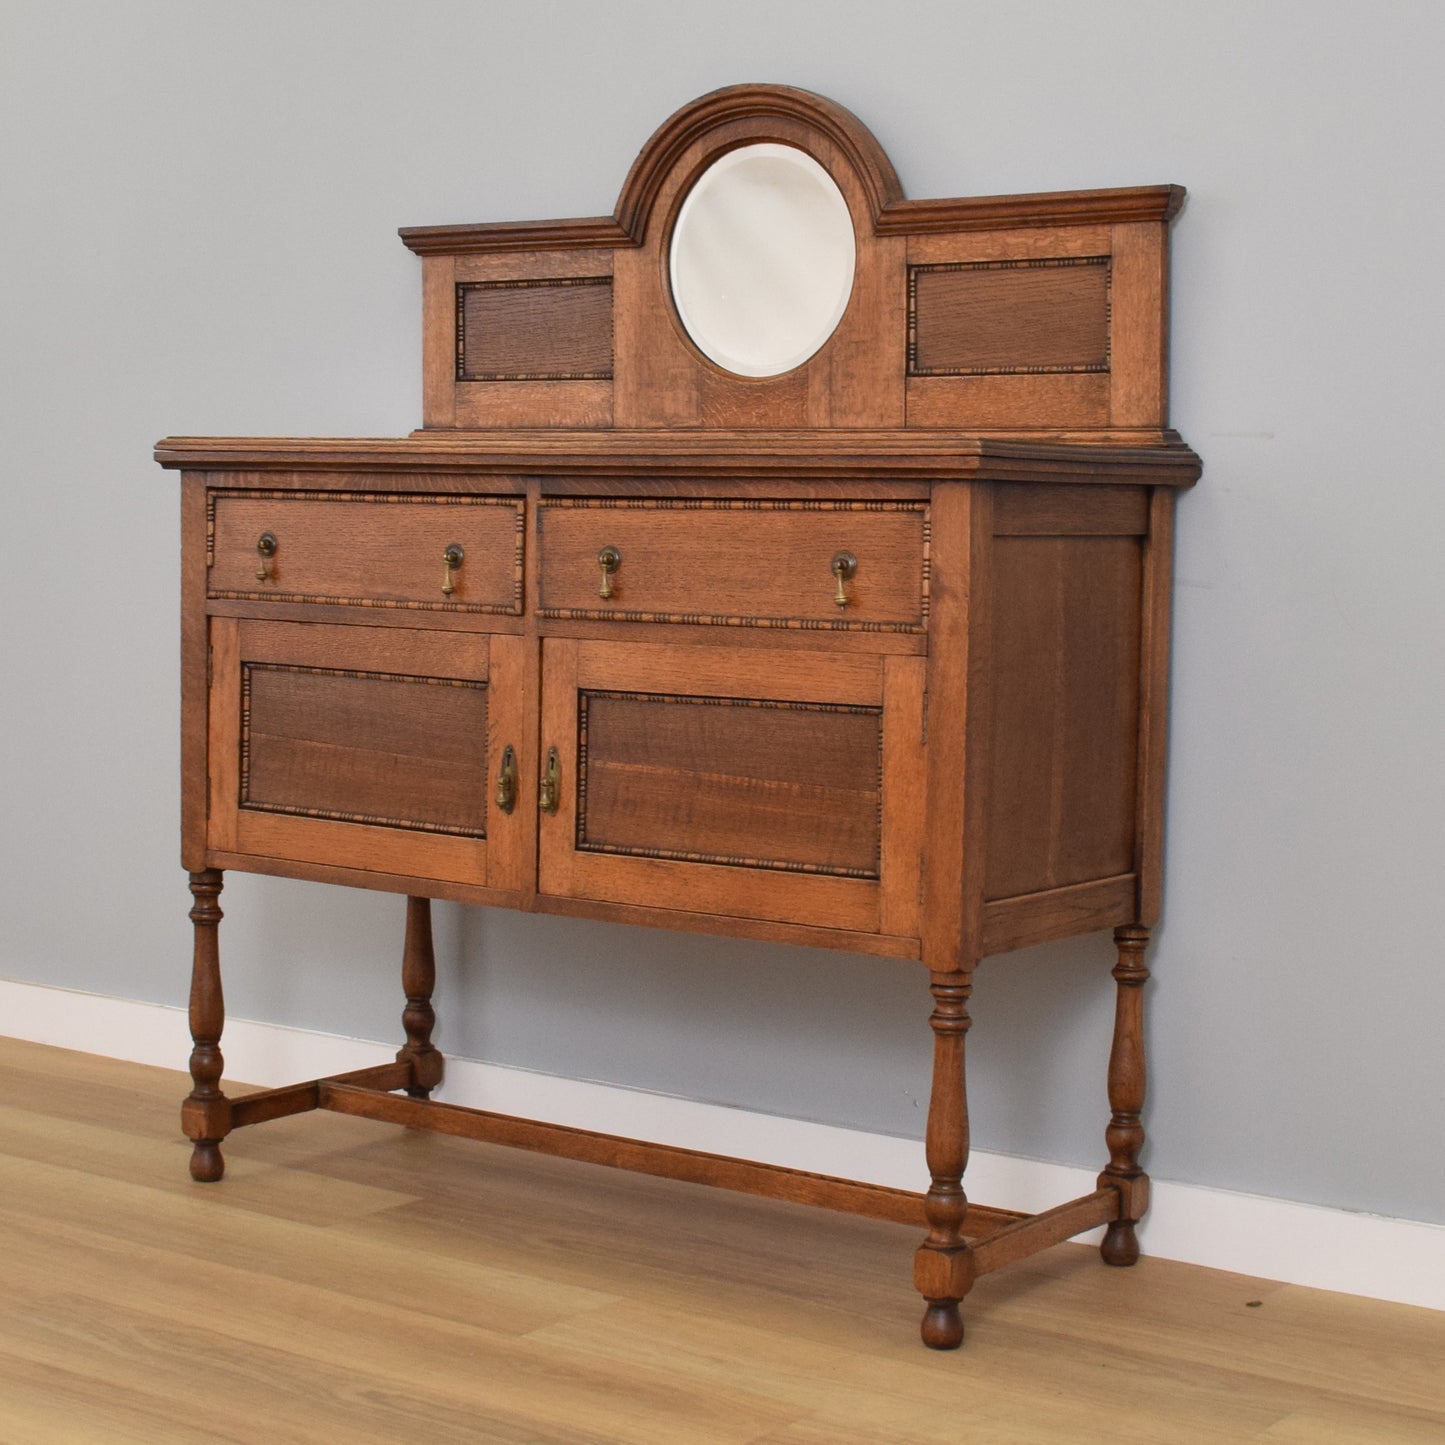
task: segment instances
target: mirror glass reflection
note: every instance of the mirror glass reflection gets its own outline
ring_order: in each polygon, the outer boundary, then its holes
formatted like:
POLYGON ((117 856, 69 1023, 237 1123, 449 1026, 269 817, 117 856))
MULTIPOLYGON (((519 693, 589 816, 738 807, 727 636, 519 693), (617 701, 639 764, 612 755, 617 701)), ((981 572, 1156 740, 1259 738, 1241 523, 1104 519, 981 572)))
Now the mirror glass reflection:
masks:
POLYGON ((670 254, 671 286, 678 313, 694 344, 715 363, 736 374, 753 377, 778 376, 809 359, 833 333, 847 306, 853 283, 856 248, 851 216, 838 186, 819 163, 799 148, 773 143, 747 145, 727 153, 702 174, 684 201, 674 230, 670 254))

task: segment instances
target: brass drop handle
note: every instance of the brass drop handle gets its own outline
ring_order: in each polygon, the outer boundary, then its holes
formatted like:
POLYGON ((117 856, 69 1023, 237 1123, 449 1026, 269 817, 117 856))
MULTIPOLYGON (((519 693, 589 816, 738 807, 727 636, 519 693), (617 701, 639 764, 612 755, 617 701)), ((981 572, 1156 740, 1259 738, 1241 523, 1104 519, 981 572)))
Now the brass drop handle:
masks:
POLYGON ((833 600, 839 608, 844 608, 850 603, 844 583, 855 575, 857 568, 857 558, 852 554, 841 550, 832 558, 831 571, 836 580, 836 588, 833 600))
POLYGON ((601 571, 601 584, 598 595, 604 600, 611 599, 614 594, 612 575, 621 566, 621 553, 615 546, 607 545, 598 552, 597 560, 601 571))
POLYGON ((465 554, 461 545, 454 543, 446 547, 443 554, 444 562, 444 578, 441 589, 444 595, 451 596, 457 589, 452 575, 462 567, 465 554))
POLYGON ((517 793, 518 773, 515 753, 512 745, 507 745, 504 750, 497 782, 496 801, 497 807, 505 813, 510 814, 515 806, 517 793))
POLYGON ((267 568, 268 561, 274 557, 278 548, 278 542, 274 534, 265 531, 258 539, 256 546, 259 557, 259 561, 255 575, 257 580, 263 582, 267 580, 269 575, 267 568))
POLYGON ((561 780, 560 763, 556 746, 549 749, 546 767, 539 789, 539 810, 545 813, 555 813, 559 808, 561 780))

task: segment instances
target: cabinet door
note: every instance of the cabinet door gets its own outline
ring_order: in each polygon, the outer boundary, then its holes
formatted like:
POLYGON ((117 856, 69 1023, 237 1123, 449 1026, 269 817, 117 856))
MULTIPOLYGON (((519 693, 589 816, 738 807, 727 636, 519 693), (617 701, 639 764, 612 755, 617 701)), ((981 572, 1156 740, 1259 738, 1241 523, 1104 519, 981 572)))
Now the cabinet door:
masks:
POLYGON ((526 883, 519 810, 505 810, 498 800, 497 776, 508 744, 523 766, 521 638, 403 628, 360 627, 216 618, 212 620, 209 743, 209 843, 219 851, 320 863, 390 874, 513 889, 526 883))
POLYGON ((543 893, 675 910, 763 919, 909 937, 917 934, 922 802, 922 662, 921 658, 546 639, 543 654, 542 768, 556 749, 557 810, 541 818, 539 887, 543 893))

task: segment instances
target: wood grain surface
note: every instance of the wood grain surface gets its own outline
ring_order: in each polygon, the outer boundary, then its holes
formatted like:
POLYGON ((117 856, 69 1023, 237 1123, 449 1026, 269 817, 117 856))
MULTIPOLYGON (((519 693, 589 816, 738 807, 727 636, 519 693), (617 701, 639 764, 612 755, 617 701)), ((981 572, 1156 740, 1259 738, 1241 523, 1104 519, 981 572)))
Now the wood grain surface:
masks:
POLYGON ((989 796, 989 856, 985 893, 992 900, 1133 872, 1141 577, 1141 549, 1134 538, 1004 537, 996 540, 993 561, 993 744, 989 796))
POLYGON ((457 323, 457 377, 458 381, 494 380, 595 380, 611 378, 613 359, 612 330, 612 290, 610 276, 465 283, 458 286, 457 323))
POLYGON ((926 621, 927 505, 895 501, 731 501, 694 498, 685 500, 608 498, 544 501, 540 512, 541 616, 685 622, 719 621, 736 626, 797 626, 819 631, 862 629, 895 632, 921 631, 926 621), (622 556, 607 599, 600 598, 599 550, 613 545, 622 556), (856 558, 856 572, 844 582, 846 605, 837 606, 833 558, 841 552, 856 558))
POLYGON ((481 683, 257 665, 248 666, 243 743, 242 807, 335 817, 358 822, 388 820, 399 826, 485 837, 488 797, 487 688, 481 683))
POLYGON ((589 850, 648 856, 684 856, 706 861, 870 877, 879 875, 882 777, 882 721, 880 709, 712 700, 681 695, 583 694, 578 845, 589 850))
MULTIPOLYGON (((864 499, 877 495, 880 476, 892 482, 922 479, 1117 485, 1121 483, 1189 487, 1200 477, 1201 461, 1174 433, 1143 426, 1110 431, 1082 430, 1066 422, 1042 429, 1037 397, 1032 410, 1021 406, 1007 436, 993 436, 957 427, 915 432, 872 428, 781 431, 629 429, 543 431, 515 426, 503 432, 432 431, 401 438, 166 437, 155 445, 155 459, 164 467, 264 473, 267 486, 279 490, 350 489, 357 474, 378 473, 395 488, 426 489, 416 475, 426 473, 430 489, 445 479, 453 492, 467 493, 495 476, 498 490, 517 486, 520 474, 540 473, 551 479, 604 477, 630 479, 641 472, 672 479, 703 478, 727 485, 770 478, 776 495, 789 495, 788 485, 811 478, 855 483, 850 493, 864 499)), ((912 385, 987 384, 999 378, 914 378, 912 385)), ((1091 382, 1089 377, 1043 377, 1039 382, 1066 385, 1091 382)), ((255 537, 244 538, 254 557, 255 537)))
POLYGON ((1107 368, 1109 347, 1109 268, 1103 258, 1052 259, 912 268, 910 275, 910 374, 1054 371, 1100 371, 1107 368))
POLYGON ((520 613, 522 564, 521 503, 513 498, 449 497, 432 500, 401 498, 385 501, 314 496, 303 499, 282 494, 213 492, 214 536, 209 585, 211 595, 299 601, 404 605, 487 613, 520 613), (447 575, 442 554, 454 544, 463 548, 463 563, 450 575, 451 595, 442 591, 447 575), (260 580, 257 541, 266 532, 278 543, 260 580))

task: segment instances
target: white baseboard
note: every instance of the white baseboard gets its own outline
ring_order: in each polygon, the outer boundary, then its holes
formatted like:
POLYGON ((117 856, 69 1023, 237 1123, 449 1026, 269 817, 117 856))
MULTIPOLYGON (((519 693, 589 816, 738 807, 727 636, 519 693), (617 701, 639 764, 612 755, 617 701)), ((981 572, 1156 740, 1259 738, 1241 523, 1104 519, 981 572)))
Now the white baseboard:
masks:
MULTIPOLYGON (((1140 1229, 1141 1246, 1148 1254, 1238 1273, 1445 1310, 1445 1227, 1155 1179, 1150 1212, 1140 1229)), ((448 1058, 445 1084, 437 1098, 528 1118, 906 1189, 921 1189, 925 1183, 920 1142, 469 1060, 448 1058)), ((12 1037, 164 1067, 182 1068, 191 1047, 185 1010, 0 979, 0 1031, 12 1037)), ((388 1062, 397 1046, 230 1018, 223 1041, 227 1077, 266 1087, 388 1062)), ((967 1180, 970 1195, 991 1206, 1035 1212, 1092 1190, 1095 1171, 977 1150, 971 1154, 967 1180)))

